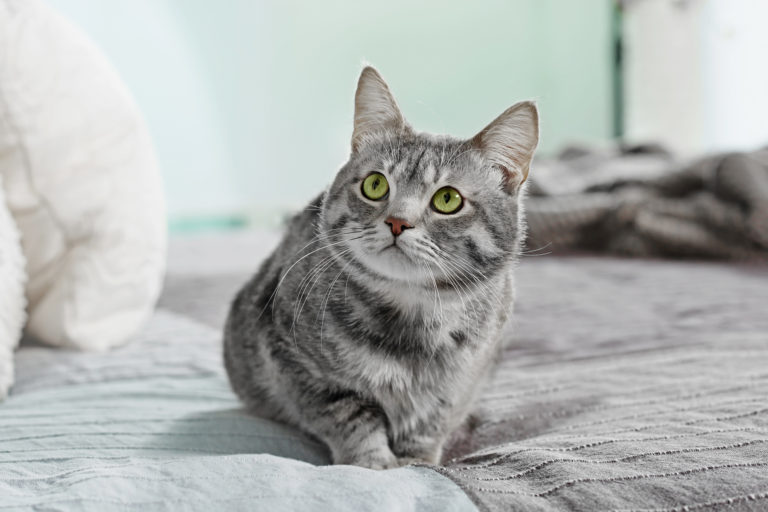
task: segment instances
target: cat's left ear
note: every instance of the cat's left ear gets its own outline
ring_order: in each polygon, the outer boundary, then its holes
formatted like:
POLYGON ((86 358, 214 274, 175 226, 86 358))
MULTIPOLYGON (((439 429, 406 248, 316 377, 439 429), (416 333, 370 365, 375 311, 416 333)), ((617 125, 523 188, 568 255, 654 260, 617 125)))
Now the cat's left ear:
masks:
POLYGON ((381 76, 373 67, 368 66, 363 69, 359 79, 355 97, 354 131, 352 138, 352 151, 356 152, 365 140, 383 132, 408 130, 409 128, 394 98, 387 85, 381 76))
POLYGON ((483 152, 489 161, 504 172, 504 182, 506 190, 512 194, 516 193, 528 176, 531 161, 539 139, 539 129, 538 112, 535 104, 530 101, 523 101, 516 104, 509 108, 486 127, 472 139, 472 144, 483 152))

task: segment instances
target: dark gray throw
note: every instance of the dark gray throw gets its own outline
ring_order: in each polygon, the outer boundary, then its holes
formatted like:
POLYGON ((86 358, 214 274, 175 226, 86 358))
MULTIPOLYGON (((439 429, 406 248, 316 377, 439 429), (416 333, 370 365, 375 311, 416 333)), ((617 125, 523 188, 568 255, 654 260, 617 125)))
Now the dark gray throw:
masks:
POLYGON ((542 252, 595 251, 642 257, 678 257, 741 260, 768 260, 768 149, 745 153, 731 153, 712 156, 686 164, 676 162, 661 150, 650 148, 634 148, 623 152, 602 152, 572 149, 563 153, 557 160, 540 162, 531 174, 530 196, 526 203, 529 228, 528 249, 542 252))

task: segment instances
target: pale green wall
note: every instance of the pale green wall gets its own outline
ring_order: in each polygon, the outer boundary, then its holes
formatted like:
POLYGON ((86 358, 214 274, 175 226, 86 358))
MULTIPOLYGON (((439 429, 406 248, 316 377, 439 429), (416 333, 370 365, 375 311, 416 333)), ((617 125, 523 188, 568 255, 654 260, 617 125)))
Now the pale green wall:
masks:
POLYGON ((389 83, 408 118, 417 129, 470 136, 509 105, 521 99, 536 98, 542 113, 542 150, 549 153, 571 140, 603 140, 611 136, 610 0, 507 0, 475 2, 383 0, 338 1, 162 0, 51 0, 52 4, 72 17, 101 45, 129 84, 149 119, 166 177, 171 215, 175 220, 246 213, 261 219, 300 205, 327 184, 348 153, 354 85, 363 61, 377 66, 389 83))

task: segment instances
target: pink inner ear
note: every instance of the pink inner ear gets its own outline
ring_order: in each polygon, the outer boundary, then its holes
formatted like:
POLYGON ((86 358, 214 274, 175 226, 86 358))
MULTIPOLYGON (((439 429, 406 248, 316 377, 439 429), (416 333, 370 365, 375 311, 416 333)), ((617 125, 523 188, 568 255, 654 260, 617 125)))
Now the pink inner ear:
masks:
POLYGON ((524 148, 516 147, 506 144, 500 142, 498 137, 492 137, 493 133, 492 129, 486 128, 473 139, 473 144, 484 151, 491 161, 494 167, 502 171, 504 187, 511 192, 514 192, 520 185, 526 181, 528 172, 529 161, 526 161, 524 148))
POLYGON ((484 151, 489 161, 503 172, 505 188, 511 193, 515 193, 521 184, 525 182, 533 154, 538 143, 538 114, 535 106, 530 102, 521 102, 509 108, 474 137, 473 144, 484 151))
POLYGON ((496 165, 503 173, 503 180, 504 186, 508 188, 515 177, 515 174, 506 167, 501 165, 496 165))
POLYGON ((503 187, 509 194, 515 194, 522 184, 526 181, 528 173, 520 170, 510 170, 510 168, 497 163, 493 166, 502 171, 503 175, 503 187))

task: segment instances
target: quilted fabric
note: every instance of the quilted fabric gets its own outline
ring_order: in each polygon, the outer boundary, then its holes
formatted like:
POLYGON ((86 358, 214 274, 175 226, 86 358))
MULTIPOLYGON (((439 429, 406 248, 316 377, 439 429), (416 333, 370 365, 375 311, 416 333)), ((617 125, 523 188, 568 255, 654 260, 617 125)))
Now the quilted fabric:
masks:
POLYGON ((18 233, 14 222, 6 207, 2 187, 2 179, 0 179, 0 401, 4 398, 13 379, 13 351, 19 339, 24 319, 25 308, 24 289, 26 278, 23 255, 21 249, 18 233))
POLYGON ((4 180, 7 203, 21 233, 29 279, 26 290, 29 306, 28 332, 49 344, 95 349, 103 349, 126 341, 149 316, 160 289, 164 265, 165 241, 165 218, 160 179, 149 137, 132 99, 102 54, 76 29, 38 0, 0 0, 0 173, 4 180))

